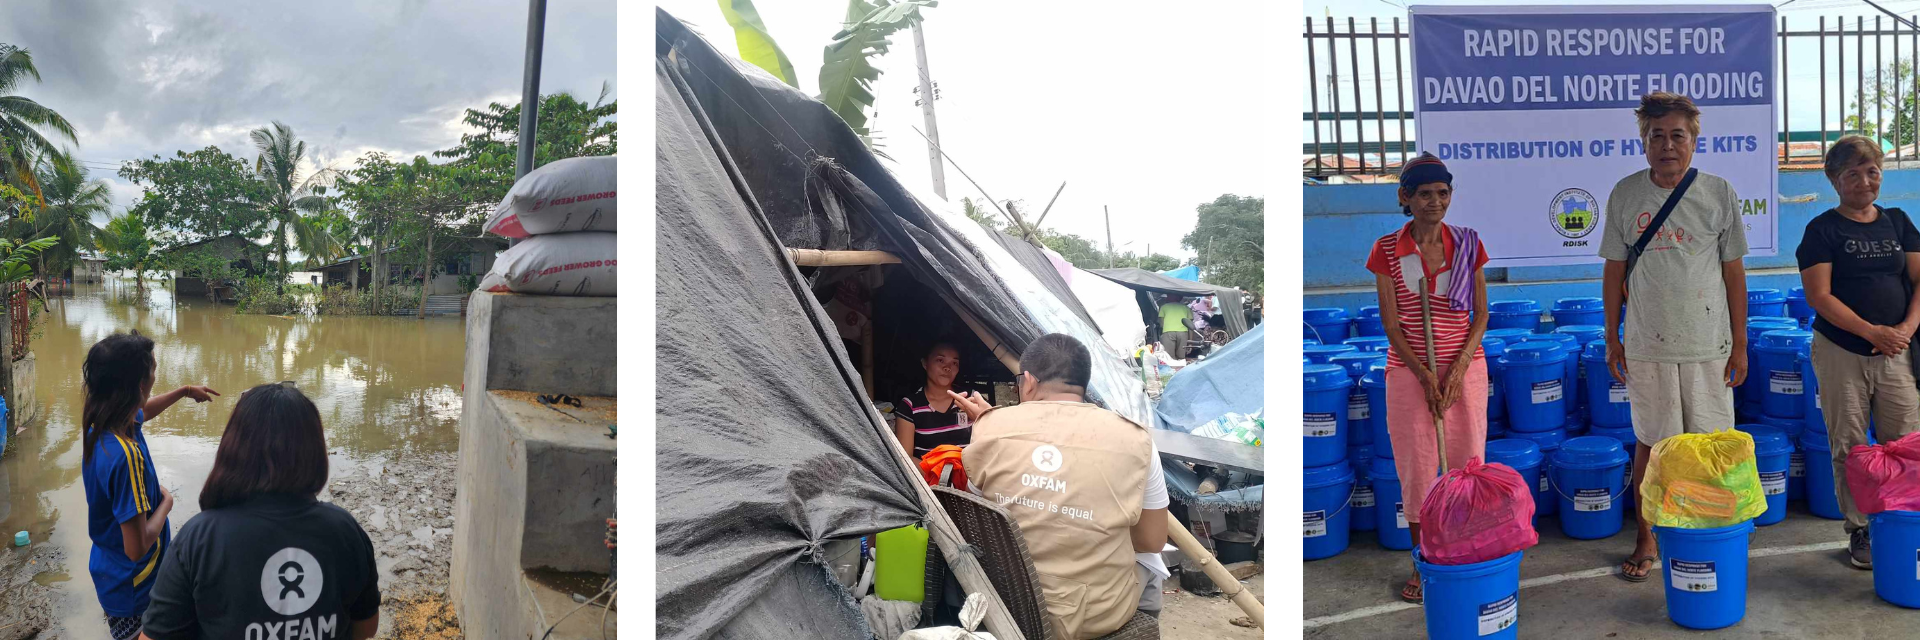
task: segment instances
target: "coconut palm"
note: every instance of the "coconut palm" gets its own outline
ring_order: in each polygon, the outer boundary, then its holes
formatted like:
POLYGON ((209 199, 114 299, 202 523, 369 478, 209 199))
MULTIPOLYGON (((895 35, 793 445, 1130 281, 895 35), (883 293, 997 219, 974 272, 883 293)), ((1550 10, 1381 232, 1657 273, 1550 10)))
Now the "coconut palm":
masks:
POLYGON ((254 170, 266 187, 266 198, 261 207, 274 226, 273 241, 278 260, 279 284, 283 287, 289 272, 288 254, 290 239, 311 260, 330 260, 339 257, 340 244, 312 217, 335 208, 334 203, 324 194, 334 172, 325 169, 302 178, 306 147, 304 141, 296 141, 290 126, 276 121, 269 127, 251 131, 251 137, 259 153, 254 170))
POLYGON ((0 44, 0 181, 11 182, 33 197, 36 204, 40 202, 42 188, 34 171, 42 159, 54 159, 63 163, 69 161, 40 130, 47 130, 57 137, 77 144, 77 138, 71 124, 56 112, 28 98, 14 94, 26 78, 39 82, 40 75, 28 50, 14 45, 0 44))
POLYGON ((59 244, 37 255, 38 270, 42 277, 49 277, 49 261, 55 269, 72 264, 81 248, 93 246, 98 227, 93 223, 94 216, 108 213, 111 206, 111 191, 105 180, 90 180, 86 169, 73 163, 59 162, 45 162, 38 174, 45 205, 30 221, 17 221, 23 226, 22 233, 9 234, 16 237, 57 238, 59 244))

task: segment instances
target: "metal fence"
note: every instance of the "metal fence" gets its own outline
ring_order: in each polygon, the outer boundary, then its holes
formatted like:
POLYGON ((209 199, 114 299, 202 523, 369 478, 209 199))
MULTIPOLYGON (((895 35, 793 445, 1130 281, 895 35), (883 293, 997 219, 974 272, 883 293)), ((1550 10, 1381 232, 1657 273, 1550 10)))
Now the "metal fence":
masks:
POLYGON ((31 323, 29 311, 29 293, 24 283, 15 283, 10 285, 11 293, 9 300, 9 320, 11 324, 11 360, 16 361, 25 357, 29 350, 31 323))
MULTIPOLYGON (((1916 126, 1916 97, 1920 97, 1920 73, 1916 73, 1915 55, 1920 53, 1920 16, 1907 17, 1905 22, 1886 16, 1856 16, 1780 17, 1776 66, 1778 151, 1784 168, 1818 168, 1827 145, 1850 132, 1877 135, 1892 146, 1889 162, 1920 161, 1920 126, 1916 126), (1795 83, 1792 53, 1818 48, 1817 70, 1795 83), (1789 126, 1795 113, 1807 114, 1809 108, 1819 111, 1819 128, 1795 131, 1789 126)), ((1313 177, 1382 175, 1397 172, 1399 161, 1420 150, 1410 133, 1413 126, 1410 37, 1401 18, 1339 18, 1305 19, 1309 93, 1302 121, 1310 130, 1303 145, 1302 174, 1313 177)))

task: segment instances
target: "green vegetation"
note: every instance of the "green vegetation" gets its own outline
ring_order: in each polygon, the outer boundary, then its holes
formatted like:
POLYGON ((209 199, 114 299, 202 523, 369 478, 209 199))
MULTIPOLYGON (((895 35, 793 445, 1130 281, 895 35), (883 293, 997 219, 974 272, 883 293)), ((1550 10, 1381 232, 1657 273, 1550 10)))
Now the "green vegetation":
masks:
MULTIPOLYGON (((901 30, 911 28, 923 19, 922 10, 937 7, 937 0, 849 0, 843 28, 833 36, 825 48, 822 65, 818 74, 818 99, 842 118, 857 135, 877 154, 885 155, 868 125, 866 112, 873 107, 872 83, 883 73, 871 63, 875 57, 886 54, 891 46, 890 37, 901 30)), ((763 69, 796 89, 800 88, 791 63, 771 37, 751 0, 718 0, 721 10, 734 30, 738 50, 742 59, 763 69)))

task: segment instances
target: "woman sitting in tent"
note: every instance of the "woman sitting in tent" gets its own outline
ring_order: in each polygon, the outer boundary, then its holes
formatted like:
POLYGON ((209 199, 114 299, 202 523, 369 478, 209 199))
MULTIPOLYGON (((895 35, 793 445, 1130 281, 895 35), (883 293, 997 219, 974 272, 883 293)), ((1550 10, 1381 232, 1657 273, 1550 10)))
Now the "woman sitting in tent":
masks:
MULTIPOLYGON (((959 352, 951 343, 940 342, 933 345, 922 357, 921 364, 926 374, 924 386, 897 402, 895 411, 897 439, 914 460, 919 460, 934 448, 944 445, 966 446, 971 440, 972 422, 955 399, 953 388, 960 365, 959 352)), ((979 396, 973 392, 966 392, 966 397, 979 396)))

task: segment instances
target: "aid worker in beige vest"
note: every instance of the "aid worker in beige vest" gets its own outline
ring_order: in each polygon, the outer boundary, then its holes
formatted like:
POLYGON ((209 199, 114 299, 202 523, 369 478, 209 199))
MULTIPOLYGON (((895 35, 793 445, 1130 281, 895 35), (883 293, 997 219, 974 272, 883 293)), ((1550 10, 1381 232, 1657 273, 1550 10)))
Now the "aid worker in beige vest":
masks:
POLYGON ((1145 427, 1085 401, 1092 359, 1086 347, 1069 335, 1049 334, 1035 341, 1022 355, 1018 405, 995 409, 979 398, 958 398, 969 414, 977 414, 972 443, 964 450, 963 461, 973 491, 1002 505, 1018 523, 1031 554, 1058 637, 1068 639, 1094 638, 1117 631, 1140 610, 1158 617, 1160 585, 1167 573, 1159 554, 1166 546, 1168 500, 1158 455, 1145 427))

